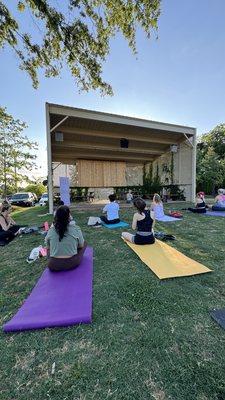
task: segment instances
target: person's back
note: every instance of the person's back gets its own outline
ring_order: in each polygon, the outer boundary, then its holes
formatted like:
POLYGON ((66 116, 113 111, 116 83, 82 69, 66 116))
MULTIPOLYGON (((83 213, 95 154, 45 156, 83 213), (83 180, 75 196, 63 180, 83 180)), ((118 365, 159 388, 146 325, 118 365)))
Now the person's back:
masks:
POLYGON ((165 216, 164 212, 163 203, 162 204, 161 198, 159 194, 155 194, 153 198, 153 202, 152 203, 151 208, 154 212, 156 220, 157 219, 159 219, 165 216))
POLYGON ((119 215, 119 204, 115 202, 116 198, 114 194, 110 195, 109 196, 110 203, 106 205, 103 209, 103 212, 107 214, 107 216, 102 216, 100 217, 103 222, 107 224, 111 224, 118 223, 120 222, 119 215))
POLYGON ((119 217, 119 207, 118 203, 114 202, 108 204, 104 207, 103 211, 104 209, 107 213, 107 219, 110 220, 118 219, 119 217))
POLYGON ((137 231, 135 235, 133 235, 128 232, 122 232, 122 238, 132 243, 139 244, 137 245, 153 244, 155 241, 153 230, 155 220, 154 216, 154 212, 147 209, 145 201, 140 198, 134 199, 134 205, 137 210, 133 217, 132 225, 132 229, 137 231))
POLYGON ((161 203, 157 203, 159 204, 153 204, 152 210, 154 211, 155 215, 155 217, 156 219, 164 217, 165 214, 164 213, 163 204, 161 203))
POLYGON ((82 259, 86 246, 82 233, 80 229, 77 225, 71 225, 70 223, 71 217, 69 207, 61 205, 63 206, 58 207, 56 211, 53 224, 49 230, 46 236, 45 240, 49 253, 50 257, 48 263, 48 268, 53 271, 57 271, 68 270, 75 268, 79 265, 82 259))
POLYGON ((148 233, 152 232, 152 228, 153 220, 151 217, 150 210, 144 209, 140 215, 143 215, 144 218, 142 219, 138 219, 137 222, 137 233, 148 233))
POLYGON ((59 236, 56 230, 54 225, 50 228, 47 235, 45 239, 49 245, 50 251, 50 257, 69 257, 77 254, 78 247, 82 247, 84 243, 83 235, 80 228, 76 225, 71 225, 70 222, 62 239, 59 241, 59 236))

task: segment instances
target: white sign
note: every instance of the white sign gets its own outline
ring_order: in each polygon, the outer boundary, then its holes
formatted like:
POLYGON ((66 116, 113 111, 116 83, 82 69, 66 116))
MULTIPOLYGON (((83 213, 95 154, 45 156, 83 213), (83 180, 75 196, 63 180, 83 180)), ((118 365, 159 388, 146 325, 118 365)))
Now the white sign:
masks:
POLYGON ((70 202, 69 183, 69 178, 67 177, 61 177, 59 178, 60 184, 60 199, 63 201, 65 205, 70 206, 70 202))

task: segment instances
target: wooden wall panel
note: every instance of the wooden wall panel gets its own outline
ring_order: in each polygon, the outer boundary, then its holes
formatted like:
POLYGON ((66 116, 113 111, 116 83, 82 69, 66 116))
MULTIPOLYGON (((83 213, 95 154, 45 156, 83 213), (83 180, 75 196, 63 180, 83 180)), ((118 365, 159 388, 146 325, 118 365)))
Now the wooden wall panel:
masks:
POLYGON ((83 187, 103 187, 122 186, 126 186, 125 172, 126 166, 125 162, 104 161, 88 160, 78 160, 76 164, 77 165, 78 179, 78 185, 76 186, 83 187))

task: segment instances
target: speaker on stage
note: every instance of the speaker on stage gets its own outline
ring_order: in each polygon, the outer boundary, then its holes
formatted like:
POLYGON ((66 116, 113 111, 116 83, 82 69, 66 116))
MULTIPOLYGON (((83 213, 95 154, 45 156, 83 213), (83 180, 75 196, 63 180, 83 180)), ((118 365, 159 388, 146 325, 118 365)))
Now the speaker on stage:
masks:
POLYGON ((120 141, 120 147, 123 148, 128 148, 129 146, 129 140, 125 138, 121 138, 120 141))

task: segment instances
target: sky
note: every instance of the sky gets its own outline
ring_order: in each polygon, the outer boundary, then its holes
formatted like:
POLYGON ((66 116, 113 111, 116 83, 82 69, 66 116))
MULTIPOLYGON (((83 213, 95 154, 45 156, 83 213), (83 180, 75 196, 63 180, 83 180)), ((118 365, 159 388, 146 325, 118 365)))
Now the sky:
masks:
MULTIPOLYGON (((39 142, 39 147, 37 163, 39 175, 45 176, 47 168, 45 121, 45 102, 53 103, 107 112, 196 127, 198 135, 207 132, 219 123, 225 123, 225 0, 162 0, 161 11, 158 29, 158 40, 154 34, 150 40, 146 39, 144 33, 138 29, 137 40, 138 57, 134 56, 128 46, 127 42, 118 34, 112 41, 110 54, 104 67, 103 78, 113 86, 114 97, 101 97, 99 92, 79 93, 74 80, 65 66, 60 77, 56 78, 45 78, 42 72, 39 73, 40 84, 37 90, 33 89, 29 76, 18 68, 19 62, 11 49, 7 48, 0 51, 0 106, 7 107, 7 112, 27 123, 29 127, 25 132, 29 138, 39 142)), ((7 5, 12 8, 16 0, 7 0, 7 5)), ((22 27, 26 23, 20 16, 20 20, 22 27)), ((28 29, 33 29, 30 21, 28 29)))

